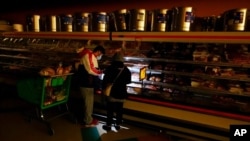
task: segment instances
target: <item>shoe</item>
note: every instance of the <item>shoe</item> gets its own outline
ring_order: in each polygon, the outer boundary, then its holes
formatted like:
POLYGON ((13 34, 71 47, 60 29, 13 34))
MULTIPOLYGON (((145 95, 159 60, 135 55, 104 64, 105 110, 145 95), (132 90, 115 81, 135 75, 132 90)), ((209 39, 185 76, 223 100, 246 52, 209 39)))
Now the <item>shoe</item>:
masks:
POLYGON ((97 119, 93 119, 91 123, 90 124, 86 124, 83 126, 88 127, 96 127, 94 126, 98 125, 99 121, 97 119))
POLYGON ((120 130, 120 125, 115 125, 115 129, 118 130, 120 130))
POLYGON ((96 119, 93 119, 91 123, 91 124, 98 125, 99 123, 100 122, 96 119))
POLYGON ((111 126, 105 125, 103 125, 102 128, 107 131, 110 131, 111 130, 111 126))

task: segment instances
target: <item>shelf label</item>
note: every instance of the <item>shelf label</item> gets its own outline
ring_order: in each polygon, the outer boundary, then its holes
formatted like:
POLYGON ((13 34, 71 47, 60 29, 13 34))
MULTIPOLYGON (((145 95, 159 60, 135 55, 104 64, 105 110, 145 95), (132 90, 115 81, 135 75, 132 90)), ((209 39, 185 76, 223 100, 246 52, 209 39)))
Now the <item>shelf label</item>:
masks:
POLYGON ((141 69, 140 67, 139 76, 139 80, 141 81, 145 79, 146 77, 146 67, 142 67, 141 69))

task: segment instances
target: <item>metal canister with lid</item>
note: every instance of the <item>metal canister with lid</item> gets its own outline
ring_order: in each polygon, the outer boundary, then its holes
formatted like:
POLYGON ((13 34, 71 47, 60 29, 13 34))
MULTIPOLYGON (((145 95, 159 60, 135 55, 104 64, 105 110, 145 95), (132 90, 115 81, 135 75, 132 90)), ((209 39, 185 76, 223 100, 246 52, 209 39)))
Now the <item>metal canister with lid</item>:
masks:
POLYGON ((67 15, 62 15, 61 18, 61 31, 72 32, 73 30, 73 16, 70 14, 65 14, 67 15))
POLYGON ((112 14, 114 25, 113 23, 115 31, 129 31, 130 27, 130 23, 131 19, 130 12, 128 9, 119 9, 121 10, 114 11, 112 14))
POLYGON ((34 14, 36 15, 27 16, 26 19, 26 31, 39 32, 40 32, 40 15, 34 14))
POLYGON ((92 22, 91 24, 92 17, 91 13, 85 12, 81 13, 76 13, 75 16, 74 21, 75 19, 75 25, 76 31, 84 32, 88 32, 92 31, 92 22))
POLYGON ((250 29, 250 21, 249 10, 246 8, 240 8, 236 9, 232 9, 227 11, 223 13, 224 23, 224 30, 227 31, 249 31, 250 29))
POLYGON ((130 10, 131 16, 131 29, 129 30, 134 31, 146 31, 147 29, 147 21, 148 11, 145 9, 132 9, 130 10))
POLYGON ((105 12, 93 12, 92 15, 92 31, 97 32, 107 32, 108 30, 109 17, 107 13, 105 12))
POLYGON ((46 20, 47 24, 47 31, 56 32, 61 31, 61 21, 60 16, 54 15, 49 15, 51 16, 47 16, 46 20))
POLYGON ((193 8, 191 7, 174 7, 172 10, 172 18, 171 27, 171 31, 190 31, 191 23, 192 25, 194 17, 193 8))
POLYGON ((153 10, 153 15, 152 13, 153 19, 152 17, 153 21, 151 23, 152 29, 153 31, 157 31, 164 32, 169 30, 169 22, 171 22, 167 19, 169 19, 168 16, 168 11, 170 10, 166 9, 155 9, 157 10, 153 10))

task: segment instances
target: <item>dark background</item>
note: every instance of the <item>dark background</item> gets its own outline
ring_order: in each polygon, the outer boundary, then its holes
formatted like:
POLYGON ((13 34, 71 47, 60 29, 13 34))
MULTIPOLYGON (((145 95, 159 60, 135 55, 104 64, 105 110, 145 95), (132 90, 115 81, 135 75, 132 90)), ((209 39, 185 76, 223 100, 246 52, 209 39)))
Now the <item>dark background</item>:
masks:
POLYGON ((21 11, 26 10, 31 11, 35 9, 36 10, 47 8, 67 7, 69 7, 75 5, 83 5, 96 3, 97 5, 98 3, 100 4, 113 1, 115 0, 5 0, 1 5, 0 12, 3 13, 11 11, 12 12, 17 11, 21 11))
POLYGON ((221 14, 227 10, 238 8, 250 8, 249 0, 240 0, 236 1, 232 0, 5 0, 1 2, 0 15, 0 20, 7 20, 13 23, 25 24, 25 19, 27 15, 37 14, 42 16, 46 15, 50 15, 73 14, 77 12, 92 12, 96 11, 109 12, 113 12, 114 10, 126 8, 127 9, 131 9, 144 8, 149 10, 165 8, 169 9, 178 6, 182 7, 183 6, 190 6, 194 8, 194 12, 196 17, 205 16, 209 16, 214 15, 216 16, 221 14))

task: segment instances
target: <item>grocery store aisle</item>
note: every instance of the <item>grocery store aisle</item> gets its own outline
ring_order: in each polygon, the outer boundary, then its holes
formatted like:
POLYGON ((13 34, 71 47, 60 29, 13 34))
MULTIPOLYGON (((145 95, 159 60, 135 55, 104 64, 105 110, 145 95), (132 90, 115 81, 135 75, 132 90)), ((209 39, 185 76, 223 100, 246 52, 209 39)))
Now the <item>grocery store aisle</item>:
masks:
POLYGON ((46 141, 80 141, 116 141, 120 140, 125 141, 145 141, 149 140, 160 141, 170 141, 177 140, 172 137, 166 135, 160 134, 156 131, 148 129, 144 129, 140 127, 129 124, 124 124, 121 129, 122 130, 117 131, 113 128, 109 133, 102 129, 103 122, 100 120, 98 126, 91 128, 84 128, 74 122, 67 115, 56 118, 50 121, 51 126, 54 130, 54 135, 49 135, 48 129, 45 124, 42 123, 37 120, 27 120, 27 116, 23 114, 30 107, 18 99, 8 98, 6 99, 1 99, 0 108, 1 112, 0 115, 0 140, 3 141, 46 141))
POLYGON ((55 132, 55 134, 51 136, 48 134, 46 126, 43 124, 34 120, 30 123, 24 120, 24 118, 17 112, 12 112, 10 113, 1 113, 0 122, 1 126, 0 133, 0 140, 3 141, 19 141, 17 140, 24 141, 58 141, 97 141, 113 141, 132 138, 142 137, 156 134, 152 131, 150 131, 136 127, 130 126, 131 125, 125 126, 118 132, 114 130, 108 133, 101 128, 102 124, 100 124, 96 127, 86 128, 81 128, 79 125, 68 122, 65 118, 58 118, 52 121, 52 126, 55 132))

